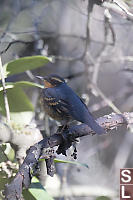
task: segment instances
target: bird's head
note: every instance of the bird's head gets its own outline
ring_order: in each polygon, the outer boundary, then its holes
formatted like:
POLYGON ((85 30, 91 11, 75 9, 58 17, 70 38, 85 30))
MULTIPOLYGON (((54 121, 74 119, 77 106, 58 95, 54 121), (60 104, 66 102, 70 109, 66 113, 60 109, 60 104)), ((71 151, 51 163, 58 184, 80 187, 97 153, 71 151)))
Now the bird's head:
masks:
POLYGON ((36 76, 36 77, 44 81, 44 86, 47 88, 51 88, 57 86, 58 86, 63 83, 65 83, 65 80, 61 77, 55 74, 51 74, 44 77, 38 76, 36 76))

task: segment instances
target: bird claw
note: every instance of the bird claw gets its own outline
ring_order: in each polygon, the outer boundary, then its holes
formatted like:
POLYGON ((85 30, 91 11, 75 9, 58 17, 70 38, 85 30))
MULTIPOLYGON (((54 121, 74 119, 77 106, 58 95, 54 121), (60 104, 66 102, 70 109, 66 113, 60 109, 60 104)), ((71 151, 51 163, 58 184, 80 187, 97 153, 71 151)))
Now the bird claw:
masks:
POLYGON ((72 143, 72 142, 67 139, 69 138, 66 138, 63 134, 62 136, 62 140, 63 140, 61 144, 59 146, 56 152, 58 153, 56 154, 61 154, 61 153, 66 156, 67 156, 66 151, 67 149, 71 147, 72 143))
POLYGON ((75 145, 74 150, 74 151, 72 155, 71 156, 75 159, 77 159, 77 149, 75 145))
POLYGON ((59 126, 57 132, 60 134, 64 133, 63 132, 68 130, 69 128, 68 124, 64 124, 66 125, 59 126))
POLYGON ((70 138, 68 137, 69 131, 68 133, 68 129, 69 128, 65 129, 65 132, 64 130, 62 135, 61 133, 62 138, 62 142, 59 146, 56 152, 58 153, 56 154, 61 154, 61 153, 66 156, 66 150, 72 146, 72 142, 70 138))
MULTIPOLYGON (((62 140, 62 142, 59 146, 56 152, 58 153, 56 154, 61 154, 61 153, 66 156, 67 156, 66 151, 66 150, 72 146, 72 143, 75 143, 80 141, 74 137, 73 134, 72 135, 69 131, 68 133, 68 129, 65 129, 67 130, 63 133, 65 134, 61 134, 63 142, 62 140)), ((76 159, 77 159, 77 151, 76 147, 74 147, 74 151, 72 155, 73 158, 76 159)))

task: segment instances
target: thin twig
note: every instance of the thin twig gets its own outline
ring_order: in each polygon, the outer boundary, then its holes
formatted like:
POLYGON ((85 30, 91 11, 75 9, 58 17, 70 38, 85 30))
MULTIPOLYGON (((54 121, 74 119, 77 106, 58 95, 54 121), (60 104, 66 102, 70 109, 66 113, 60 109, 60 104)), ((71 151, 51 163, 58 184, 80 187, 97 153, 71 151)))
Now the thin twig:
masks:
POLYGON ((127 19, 131 21, 133 21, 133 13, 132 13, 129 11, 130 9, 128 5, 123 2, 125 1, 113 0, 113 4, 112 2, 103 1, 105 2, 101 5, 104 7, 110 9, 108 10, 113 10, 114 12, 119 14, 126 18, 127 19))
POLYGON ((105 96, 105 95, 97 86, 92 83, 91 85, 92 89, 96 90, 96 92, 97 92, 100 97, 101 95, 101 97, 107 104, 107 106, 108 104, 110 108, 111 107, 113 111, 119 114, 121 114, 121 112, 114 104, 109 98, 105 96))
POLYGON ((92 82, 93 84, 97 84, 99 72, 100 66, 101 66, 102 58, 106 56, 107 52, 108 43, 107 42, 108 30, 110 30, 112 34, 112 45, 116 44, 115 43, 115 33, 111 24, 110 19, 111 21, 111 16, 108 10, 109 9, 105 9, 104 15, 105 21, 104 26, 105 24, 105 29, 104 33, 105 41, 103 46, 99 54, 100 55, 96 58, 96 62, 93 58, 91 59, 93 66, 94 64, 94 69, 92 77, 92 82))
POLYGON ((104 19, 105 33, 105 41, 107 44, 107 40, 108 32, 110 29, 112 36, 112 45, 115 45, 116 37, 115 32, 111 23, 112 16, 111 15, 109 11, 109 9, 105 9, 104 14, 104 19))
MULTIPOLYGON (((130 92, 132 92, 132 88, 128 87, 130 86, 125 86, 123 89, 118 92, 117 93, 115 96, 111 96, 107 97, 112 103, 116 101, 116 100, 123 99, 124 102, 126 95, 130 92)), ((89 111, 92 112, 92 113, 102 109, 103 108, 107 106, 108 106, 107 100, 106 102, 105 99, 102 99, 100 102, 96 103, 89 107, 89 111)))
POLYGON ((5 85, 5 79, 3 69, 1 57, 0 55, 0 72, 2 81, 3 91, 4 101, 6 113, 7 123, 10 124, 10 113, 8 101, 6 88, 5 85))
POLYGON ((5 49, 0 52, 0 54, 6 53, 6 52, 12 45, 17 43, 26 44, 30 44, 35 41, 25 41, 19 40, 15 40, 11 42, 10 42, 5 49))

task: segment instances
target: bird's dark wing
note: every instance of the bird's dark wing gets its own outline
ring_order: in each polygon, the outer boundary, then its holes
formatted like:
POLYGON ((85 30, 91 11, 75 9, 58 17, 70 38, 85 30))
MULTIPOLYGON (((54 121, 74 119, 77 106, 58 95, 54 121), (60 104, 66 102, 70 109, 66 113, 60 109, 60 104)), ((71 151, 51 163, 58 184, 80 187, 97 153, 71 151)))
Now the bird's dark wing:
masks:
POLYGON ((70 87, 69 89, 69 101, 67 102, 70 102, 70 106, 69 107, 70 113, 73 118, 74 119, 81 122, 86 124, 93 130, 97 133, 100 134, 105 133, 104 129, 97 123, 92 115, 89 111, 88 108, 81 98, 74 93, 71 89, 70 87))
POLYGON ((79 97, 80 101, 84 104, 84 106, 88 109, 87 105, 85 103, 82 98, 79 97))
POLYGON ((53 109, 57 112, 62 115, 69 116, 69 105, 67 101, 65 101, 63 97, 61 99, 61 96, 57 94, 55 90, 52 88, 47 88, 49 89, 45 89, 43 92, 43 96, 44 100, 47 104, 47 105, 52 106, 53 109))
POLYGON ((63 116, 66 117, 72 118, 83 123, 87 124, 93 130, 97 133, 99 134, 104 133, 104 131, 103 129, 95 120, 85 104, 72 90, 72 89, 67 86, 64 87, 66 88, 61 88, 61 87, 57 89, 53 88, 49 88, 45 90, 45 93, 44 98, 47 98, 47 103, 48 105, 53 107, 53 109, 63 116))

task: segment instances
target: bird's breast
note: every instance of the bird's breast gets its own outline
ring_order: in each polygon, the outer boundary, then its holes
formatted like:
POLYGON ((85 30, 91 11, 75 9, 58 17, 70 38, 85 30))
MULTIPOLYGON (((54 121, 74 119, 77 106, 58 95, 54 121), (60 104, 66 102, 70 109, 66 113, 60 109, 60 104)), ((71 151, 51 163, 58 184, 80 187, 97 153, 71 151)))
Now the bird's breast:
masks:
POLYGON ((59 109, 60 107, 59 103, 55 97, 48 97, 46 93, 45 94, 46 90, 44 90, 43 93, 43 105, 45 113, 49 115, 49 116, 55 120, 59 121, 63 124, 69 122, 70 120, 70 116, 68 116, 63 112, 59 109))

